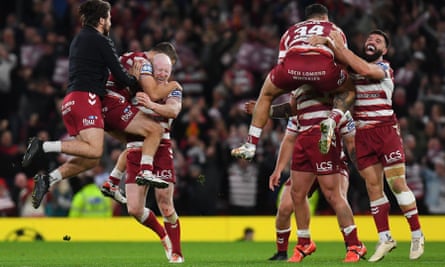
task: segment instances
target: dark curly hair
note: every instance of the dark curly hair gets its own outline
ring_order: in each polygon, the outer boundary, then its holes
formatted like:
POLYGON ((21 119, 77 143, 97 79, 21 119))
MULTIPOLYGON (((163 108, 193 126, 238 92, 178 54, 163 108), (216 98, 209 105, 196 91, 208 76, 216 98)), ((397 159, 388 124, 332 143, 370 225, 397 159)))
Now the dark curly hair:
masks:
POLYGON ((89 0, 82 3, 79 8, 79 14, 81 18, 82 25, 88 25, 96 28, 99 22, 100 18, 104 18, 104 19, 108 18, 108 14, 111 9, 110 3, 107 2, 102 0, 89 0))

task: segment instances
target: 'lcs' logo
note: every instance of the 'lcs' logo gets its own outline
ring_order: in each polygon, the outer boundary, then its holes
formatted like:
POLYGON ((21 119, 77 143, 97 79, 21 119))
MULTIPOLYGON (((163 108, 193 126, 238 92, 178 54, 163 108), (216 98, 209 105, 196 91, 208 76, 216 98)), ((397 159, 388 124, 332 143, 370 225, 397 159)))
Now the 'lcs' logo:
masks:
POLYGON ((384 155, 385 159, 385 160, 387 163, 391 163, 396 162, 402 159, 402 155, 400 151, 401 150, 397 150, 397 151, 392 152, 388 154, 384 155))
POLYGON ((333 166, 332 161, 325 161, 327 162, 322 162, 318 163, 317 161, 316 166, 318 172, 324 172, 329 171, 333 169, 333 166))

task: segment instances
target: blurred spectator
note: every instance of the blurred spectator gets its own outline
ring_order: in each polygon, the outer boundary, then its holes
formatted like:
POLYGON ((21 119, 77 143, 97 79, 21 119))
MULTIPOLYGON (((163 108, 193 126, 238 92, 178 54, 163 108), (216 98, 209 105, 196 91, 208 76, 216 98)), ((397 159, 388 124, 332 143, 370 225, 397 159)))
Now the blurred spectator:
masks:
POLYGON ((17 206, 19 216, 24 217, 41 217, 45 216, 44 208, 46 201, 44 198, 43 203, 38 209, 34 209, 32 205, 32 199, 31 197, 33 185, 33 179, 28 179, 25 173, 19 172, 21 173, 16 174, 15 179, 15 186, 18 190, 18 197, 16 206, 17 206))
POLYGON ((434 181, 427 181, 428 189, 427 187, 428 200, 427 204, 430 213, 435 214, 445 214, 445 160, 443 155, 435 159, 435 170, 434 181))
POLYGON ((259 173, 257 164, 253 162, 249 162, 245 160, 239 159, 231 163, 228 169, 229 197, 230 213, 236 215, 251 215, 255 214, 257 202, 257 194, 258 190, 257 186, 259 173))
POLYGON ((0 115, 0 119, 9 113, 9 109, 10 105, 9 104, 11 92, 11 72, 16 66, 18 60, 16 55, 8 51, 7 47, 2 43, 0 41, 0 115))
POLYGON ((94 177, 87 174, 81 178, 83 185, 81 189, 74 195, 71 207, 68 216, 72 218, 77 217, 112 217, 113 212, 112 203, 112 198, 104 197, 98 187, 94 182, 94 177))
POLYGON ((45 208, 45 212, 47 216, 56 217, 66 217, 68 214, 70 209, 73 196, 72 190, 69 181, 65 179, 56 184, 51 188, 51 192, 48 196, 45 208))
POLYGON ((417 162, 414 154, 411 149, 405 149, 406 163, 406 178, 408 187, 411 189, 416 199, 418 211, 423 214, 428 211, 425 206, 424 201, 424 197, 425 191, 424 189, 423 178, 421 175, 421 165, 417 162))
POLYGON ((12 199, 7 185, 5 179, 1 178, 0 179, 0 217, 16 216, 15 204, 12 199))
POLYGON ((409 115, 408 106, 408 104, 406 100, 406 92, 404 88, 400 86, 395 88, 393 98, 393 108, 396 115, 399 119, 410 116, 409 115))

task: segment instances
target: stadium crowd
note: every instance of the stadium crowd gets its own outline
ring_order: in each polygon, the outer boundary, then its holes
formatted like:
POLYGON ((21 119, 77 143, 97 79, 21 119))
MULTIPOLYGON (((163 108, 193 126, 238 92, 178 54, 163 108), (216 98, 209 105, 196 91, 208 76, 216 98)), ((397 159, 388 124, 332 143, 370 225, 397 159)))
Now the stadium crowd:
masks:
MULTIPOLYGON (((110 35, 116 45, 118 55, 128 51, 145 51, 161 41, 171 41, 175 46, 180 57, 174 68, 173 78, 181 83, 184 89, 183 108, 173 127, 175 163, 178 179, 175 191, 176 208, 181 215, 206 215, 235 214, 240 215, 275 214, 277 193, 268 190, 268 182, 286 126, 286 120, 270 120, 264 129, 255 159, 250 164, 230 157, 230 150, 244 142, 251 118, 243 110, 244 103, 257 97, 266 74, 276 61, 280 37, 289 25, 302 20, 304 7, 317 1, 327 6, 334 22, 345 31, 351 50, 360 54, 362 44, 369 31, 375 28, 383 29, 391 35, 391 46, 387 58, 394 69, 395 88, 393 99, 393 106, 399 119, 407 160, 407 182, 416 197, 420 214, 445 214, 445 6, 440 0, 420 1, 385 0, 301 1, 236 1, 178 1, 158 1, 112 0, 112 25, 110 35)), ((71 198, 80 188, 80 179, 73 179, 57 185, 46 198, 41 210, 34 210, 30 205, 30 193, 32 189, 32 175, 39 170, 51 170, 67 159, 65 155, 55 153, 43 159, 33 168, 23 169, 20 165, 27 138, 38 135, 42 140, 69 138, 61 120, 60 105, 65 93, 68 70, 67 58, 70 41, 79 28, 77 14, 78 0, 24 0, 2 4, 0 26, 0 216, 68 216, 71 198)), ((123 146, 107 135, 104 155, 100 165, 84 175, 93 177, 99 186, 107 179, 123 146)), ((355 214, 368 213, 369 205, 365 185, 352 164, 348 199, 355 214)), ((322 198, 316 207, 319 214, 333 213, 322 198)), ((123 215, 127 212, 116 206, 114 215, 123 215)), ((392 213, 400 213, 395 204, 392 213)), ((286 101, 285 96, 275 101, 286 101)), ((283 182, 289 174, 283 173, 283 182)))

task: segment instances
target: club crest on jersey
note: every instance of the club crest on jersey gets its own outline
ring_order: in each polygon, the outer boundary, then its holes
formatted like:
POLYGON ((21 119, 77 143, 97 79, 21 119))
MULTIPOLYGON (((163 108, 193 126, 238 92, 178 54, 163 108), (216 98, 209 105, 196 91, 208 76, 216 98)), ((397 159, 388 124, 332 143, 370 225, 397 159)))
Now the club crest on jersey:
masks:
POLYGON ((123 113, 125 113, 121 116, 121 120, 126 121, 128 121, 131 117, 133 114, 133 113, 130 106, 128 106, 124 109, 123 113))

